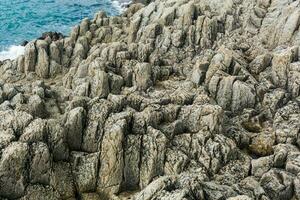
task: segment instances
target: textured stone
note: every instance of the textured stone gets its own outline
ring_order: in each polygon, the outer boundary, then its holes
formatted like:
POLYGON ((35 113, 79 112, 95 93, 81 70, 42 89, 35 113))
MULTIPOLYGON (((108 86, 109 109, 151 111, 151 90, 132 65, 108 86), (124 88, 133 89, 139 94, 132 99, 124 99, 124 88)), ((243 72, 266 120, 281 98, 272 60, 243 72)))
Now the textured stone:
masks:
POLYGON ((29 156, 29 148, 27 144, 18 142, 15 142, 10 144, 7 148, 6 147, 2 153, 0 164, 0 192, 1 196, 8 198, 20 198, 25 194, 25 190, 27 185, 27 174, 26 163, 29 156))
POLYGON ((48 185, 50 181, 51 170, 52 162, 51 156, 48 148, 46 144, 44 143, 33 143, 31 147, 31 162, 29 176, 31 183, 36 184, 48 185))
POLYGON ((153 179, 154 178, 162 174, 163 172, 164 165, 165 151, 167 140, 167 138, 159 131, 151 127, 147 127, 147 134, 142 138, 142 142, 143 146, 142 145, 141 159, 140 180, 140 187, 143 188, 147 186, 153 179))
POLYGON ((65 123, 67 137, 67 141, 70 148, 70 149, 75 150, 80 150, 82 142, 82 138, 85 120, 85 116, 86 114, 84 108, 80 107, 79 107, 72 110, 68 113, 66 124, 65 123))
POLYGON ((294 177, 290 174, 287 172, 274 169, 273 169, 263 175, 260 181, 260 182, 262 186, 266 192, 269 198, 274 199, 290 199, 293 195, 293 181, 294 177))
POLYGON ((99 169, 98 181, 97 190, 106 194, 115 193, 119 192, 123 175, 124 160, 123 159, 123 147, 122 145, 124 141, 127 122, 123 119, 114 122, 113 117, 111 123, 107 122, 105 126, 105 130, 104 135, 102 141, 101 153, 100 158, 101 161, 99 169))
POLYGON ((82 153, 72 152, 71 156, 72 164, 72 172, 79 192, 82 193, 90 191, 94 191, 96 188, 96 180, 98 167, 99 157, 99 153, 87 154, 82 153))
POLYGON ((55 162, 52 168, 52 173, 50 179, 50 184, 60 195, 62 199, 66 199, 70 198, 75 197, 75 186, 73 180, 72 174, 71 172, 71 168, 70 164, 63 162, 57 162, 56 164, 55 162))
POLYGON ((85 19, 72 29, 70 36, 63 37, 58 33, 45 33, 40 39, 27 43, 24 55, 14 60, 0 61, 0 199, 130 199, 145 200, 149 199, 174 200, 199 199, 215 200, 226 199, 253 199, 268 200, 299 199, 300 95, 300 54, 298 48, 300 41, 299 18, 299 2, 290 0, 262 0, 252 1, 230 0, 160 0, 137 0, 131 2, 128 9, 119 16, 109 16, 103 11, 97 13, 93 19, 85 19))

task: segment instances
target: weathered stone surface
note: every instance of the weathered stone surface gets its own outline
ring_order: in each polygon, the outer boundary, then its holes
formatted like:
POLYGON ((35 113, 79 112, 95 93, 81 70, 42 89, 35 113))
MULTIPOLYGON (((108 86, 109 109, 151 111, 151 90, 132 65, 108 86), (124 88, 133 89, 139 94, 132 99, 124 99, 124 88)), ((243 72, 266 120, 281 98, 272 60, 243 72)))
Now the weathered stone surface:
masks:
POLYGON ((294 176, 289 173, 284 171, 276 170, 278 169, 273 169, 263 175, 260 181, 261 184, 269 198, 274 199, 291 199, 293 195, 293 184, 294 176))
POLYGON ((293 175, 298 175, 300 172, 300 153, 298 152, 292 152, 290 153, 292 154, 288 155, 286 165, 286 170, 289 172, 295 174, 293 175))
POLYGON ((33 143, 31 147, 31 162, 29 175, 29 179, 31 183, 36 184, 49 185, 50 177, 51 173, 52 159, 48 148, 46 144, 44 143, 33 143))
POLYGON ((95 75, 94 75, 92 84, 91 85, 91 96, 94 97, 107 97, 107 96, 109 92, 109 81, 107 73, 106 73, 103 71, 95 71, 95 75))
POLYGON ((36 59, 37 55, 36 54, 36 50, 35 43, 33 42, 31 42, 26 45, 25 54, 24 65, 24 69, 27 74, 28 73, 34 71, 35 71, 36 59))
POLYGON ((52 173, 50 179, 50 184, 60 195, 62 199, 66 199, 70 198, 75 197, 75 187, 71 171, 71 165, 65 162, 55 162, 53 165, 52 169, 52 173))
POLYGON ((253 138, 249 147, 249 149, 250 151, 258 156, 265 156, 269 155, 273 153, 273 146, 275 142, 275 140, 274 135, 268 134, 260 134, 253 138))
POLYGON ((125 149, 124 154, 125 154, 124 161, 124 178, 123 187, 127 188, 128 189, 133 189, 137 188, 139 183, 140 177, 140 166, 141 160, 140 162, 141 156, 141 148, 142 140, 141 142, 142 137, 139 135, 128 135, 127 137, 125 149))
POLYGON ((256 177, 260 177, 267 172, 273 167, 273 161, 274 157, 272 156, 268 156, 266 157, 262 157, 257 159, 253 159, 251 163, 251 174, 256 177))
POLYGON ((134 67, 135 71, 133 79, 134 81, 133 85, 137 86, 140 90, 145 90, 151 86, 153 85, 152 76, 152 68, 150 64, 148 63, 139 63, 134 67))
POLYGON ((81 149, 83 130, 84 130, 85 116, 86 114, 84 108, 80 107, 76 108, 75 108, 68 113, 66 122, 65 126, 67 137, 67 141, 70 149, 73 150, 79 150, 81 149))
POLYGON ((47 130, 46 121, 45 121, 41 119, 35 119, 37 120, 33 120, 24 130, 23 133, 20 137, 20 141, 30 143, 36 142, 40 142, 45 141, 46 137, 47 130))
POLYGON ((25 194, 25 190, 27 185, 27 173, 26 164, 29 157, 29 146, 25 143, 15 142, 10 144, 7 148, 6 147, 2 153, 0 164, 0 193, 3 197, 12 199, 21 197, 25 194))
POLYGON ((47 33, 42 37, 27 44, 24 55, 14 60, 0 61, 0 199, 130 199, 145 200, 149 199, 175 200, 198 199, 216 200, 225 199, 239 199, 282 200, 299 198, 300 96, 300 54, 298 48, 300 42, 299 17, 299 2, 290 0, 259 0, 255 1, 237 0, 153 0, 149 1, 133 1, 128 9, 120 16, 108 16, 103 11, 97 13, 93 19, 85 19, 71 30, 70 36, 64 37, 56 33, 47 33))
POLYGON ((26 189, 26 195, 20 199, 24 200, 57 200, 61 199, 59 194, 53 188, 49 186, 35 185, 31 186, 28 186, 26 189))
POLYGON ((141 163, 140 174, 140 187, 143 188, 147 186, 154 178, 162 174, 163 172, 164 165, 165 151, 167 140, 167 138, 158 130, 153 129, 155 128, 149 127, 147 129, 147 134, 143 136, 142 141, 141 163))
POLYGON ((71 156, 72 164, 72 172, 77 186, 77 190, 81 193, 92 191, 96 190, 96 185, 97 179, 96 181, 97 176, 99 159, 99 153, 87 154, 82 153, 78 152, 72 152, 71 156))
POLYGON ((125 119, 120 119, 120 120, 112 118, 106 122, 103 139, 102 138, 102 143, 100 159, 101 161, 99 169, 98 181, 97 190, 106 194, 115 193, 119 192, 121 185, 123 174, 124 161, 123 154, 124 149, 123 148, 123 144, 126 132, 126 128, 127 124, 125 119))
POLYGON ((59 123, 59 121, 54 120, 50 120, 47 122, 48 132, 49 130, 48 142, 49 148, 53 156, 54 161, 61 161, 68 160, 69 158, 69 149, 67 144, 67 140, 66 133, 64 129, 59 123))

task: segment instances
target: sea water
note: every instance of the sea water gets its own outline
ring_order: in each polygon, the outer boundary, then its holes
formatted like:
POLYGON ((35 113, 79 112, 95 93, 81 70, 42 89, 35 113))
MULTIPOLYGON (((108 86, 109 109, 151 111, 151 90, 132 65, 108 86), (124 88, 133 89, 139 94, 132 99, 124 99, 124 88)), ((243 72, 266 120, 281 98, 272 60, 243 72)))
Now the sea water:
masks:
POLYGON ((71 29, 71 27, 79 23, 82 19, 87 17, 92 18, 97 11, 104 10, 109 15, 117 15, 122 11, 122 7, 121 3, 127 3, 130 1, 122 0, 118 1, 106 0, 0 0, 0 60, 9 59, 13 59, 22 54, 25 48, 19 45, 24 41, 29 41, 41 36, 43 32, 53 31, 60 32, 66 35, 68 35, 71 29))

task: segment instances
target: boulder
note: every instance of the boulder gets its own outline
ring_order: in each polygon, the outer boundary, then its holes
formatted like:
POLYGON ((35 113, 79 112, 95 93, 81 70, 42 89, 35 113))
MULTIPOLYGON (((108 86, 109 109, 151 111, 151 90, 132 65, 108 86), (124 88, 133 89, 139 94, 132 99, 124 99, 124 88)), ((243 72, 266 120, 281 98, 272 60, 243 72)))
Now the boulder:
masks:
POLYGON ((86 112, 85 112, 84 108, 80 107, 76 108, 75 108, 68 113, 65 126, 67 138, 67 141, 70 149, 73 150, 79 150, 81 149, 83 133, 85 121, 86 112))
POLYGON ((141 159, 140 178, 140 188, 145 188, 154 178, 159 176, 163 174, 164 168, 164 162, 167 140, 167 139, 164 134, 157 130, 151 127, 147 127, 147 133, 142 139, 142 145, 141 159))
POLYGON ((98 167, 99 159, 99 153, 87 154, 79 152, 72 152, 71 155, 72 171, 73 177, 74 177, 77 190, 81 193, 92 191, 95 191, 96 187, 98 167))
POLYGON ((31 183, 36 184, 48 185, 50 181, 51 169, 52 163, 52 159, 48 148, 46 144, 44 143, 38 142, 40 143, 35 143, 31 145, 31 155, 30 164, 29 179, 31 183))
POLYGON ((25 191, 27 184, 27 176, 28 172, 26 167, 29 156, 29 146, 25 143, 17 142, 13 142, 7 147, 3 150, 0 162, 0 193, 2 197, 13 199, 22 197, 25 193, 25 191))
POLYGON ((54 162, 52 168, 52 172, 50 178, 50 184, 59 194, 62 200, 63 199, 75 198, 75 193, 76 191, 75 186, 72 175, 71 168, 70 164, 65 162, 54 162))
POLYGON ((272 169, 263 175, 260 181, 261 186, 263 187, 267 195, 270 199, 279 200, 287 199, 291 199, 293 195, 293 184, 294 176, 291 174, 282 170, 272 169))

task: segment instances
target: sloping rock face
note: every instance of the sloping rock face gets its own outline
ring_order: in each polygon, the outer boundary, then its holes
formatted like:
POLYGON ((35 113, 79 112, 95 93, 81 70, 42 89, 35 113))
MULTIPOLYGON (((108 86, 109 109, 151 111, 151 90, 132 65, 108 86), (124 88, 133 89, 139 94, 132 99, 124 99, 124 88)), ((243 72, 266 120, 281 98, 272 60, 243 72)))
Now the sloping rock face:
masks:
POLYGON ((277 200, 300 199, 300 36, 299 1, 283 0, 156 0, 146 5, 135 3, 121 16, 108 17, 102 12, 97 13, 93 20, 85 19, 73 29, 69 37, 53 41, 50 37, 27 43, 25 55, 13 61, 3 61, 0 66, 0 199, 44 199, 51 200, 64 199, 100 200, 104 199, 169 200, 189 200, 196 199, 219 200, 223 199, 238 200, 277 200))

